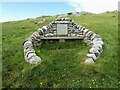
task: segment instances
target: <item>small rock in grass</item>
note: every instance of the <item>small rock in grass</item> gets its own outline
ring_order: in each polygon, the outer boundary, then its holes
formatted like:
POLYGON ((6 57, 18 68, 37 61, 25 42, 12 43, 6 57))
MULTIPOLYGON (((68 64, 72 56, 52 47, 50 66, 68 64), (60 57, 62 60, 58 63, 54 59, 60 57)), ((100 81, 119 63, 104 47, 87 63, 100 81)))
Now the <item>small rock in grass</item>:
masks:
POLYGON ((93 59, 91 58, 87 58, 85 61, 85 63, 89 64, 94 63, 93 59))
POLYGON ((36 55, 37 56, 33 56, 29 61, 30 64, 39 64, 37 63, 41 62, 41 58, 36 55))
POLYGON ((29 27, 32 27, 32 25, 29 25, 29 27))

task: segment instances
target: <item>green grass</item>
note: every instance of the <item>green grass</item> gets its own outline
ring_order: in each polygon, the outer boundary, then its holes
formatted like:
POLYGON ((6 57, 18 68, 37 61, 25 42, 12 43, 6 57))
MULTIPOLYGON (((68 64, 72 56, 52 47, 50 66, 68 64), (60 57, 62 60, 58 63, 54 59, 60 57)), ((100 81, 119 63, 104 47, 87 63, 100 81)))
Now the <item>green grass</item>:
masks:
POLYGON ((112 13, 97 14, 99 15, 94 14, 90 14, 84 15, 78 17, 72 16, 67 16, 70 18, 74 20, 79 24, 99 34, 103 39, 105 44, 104 49, 104 51, 101 56, 96 63, 89 65, 84 64, 84 62, 86 58, 86 54, 87 54, 90 47, 85 44, 80 40, 75 41, 71 40, 64 42, 59 43, 59 42, 49 42, 44 41, 40 47, 35 48, 37 55, 39 55, 42 59, 42 63, 37 65, 32 65, 28 64, 24 59, 22 42, 28 37, 36 30, 44 25, 46 25, 56 18, 57 17, 39 17, 35 19, 17 21, 13 22, 6 22, 2 24, 2 72, 3 88, 27 88, 31 87, 33 88, 37 88, 41 87, 42 88, 46 87, 53 88, 73 88, 71 87, 78 88, 118 88, 118 55, 117 53, 118 49, 118 28, 117 24, 118 18, 117 13, 110 12, 112 13), (48 18, 47 22, 44 23, 40 25, 36 25, 33 23, 43 18, 48 18), (28 26, 32 24, 32 27, 28 26))

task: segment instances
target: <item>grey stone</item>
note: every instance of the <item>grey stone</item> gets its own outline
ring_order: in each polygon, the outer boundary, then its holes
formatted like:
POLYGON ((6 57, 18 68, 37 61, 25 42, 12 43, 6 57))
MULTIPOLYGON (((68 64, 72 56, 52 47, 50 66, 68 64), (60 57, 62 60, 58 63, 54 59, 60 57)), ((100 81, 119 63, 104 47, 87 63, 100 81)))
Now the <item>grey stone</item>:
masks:
POLYGON ((60 35, 67 35, 68 31, 68 29, 67 24, 57 24, 57 34, 60 35))

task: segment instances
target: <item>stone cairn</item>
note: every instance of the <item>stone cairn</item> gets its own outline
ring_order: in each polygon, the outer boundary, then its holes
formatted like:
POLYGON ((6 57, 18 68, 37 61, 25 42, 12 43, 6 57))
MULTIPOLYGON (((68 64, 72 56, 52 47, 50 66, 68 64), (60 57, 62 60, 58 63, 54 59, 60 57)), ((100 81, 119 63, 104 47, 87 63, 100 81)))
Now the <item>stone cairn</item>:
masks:
POLYGON ((42 41, 41 37, 60 37, 58 36, 57 35, 57 25, 55 25, 59 22, 63 23, 68 24, 68 33, 66 37, 76 37, 81 38, 81 37, 83 38, 83 42, 90 46, 91 48, 89 50, 88 54, 86 55, 87 57, 85 61, 85 63, 94 63, 100 56, 103 51, 104 42, 103 41, 101 37, 97 34, 90 30, 85 28, 86 27, 81 26, 76 23, 72 19, 64 18, 57 18, 57 19, 53 21, 49 24, 46 26, 42 26, 44 27, 40 28, 36 31, 29 37, 25 40, 23 44, 24 50, 24 54, 25 60, 31 64, 36 64, 40 62, 41 62, 41 58, 40 57, 36 55, 34 48, 34 47, 39 46, 41 45, 42 41))

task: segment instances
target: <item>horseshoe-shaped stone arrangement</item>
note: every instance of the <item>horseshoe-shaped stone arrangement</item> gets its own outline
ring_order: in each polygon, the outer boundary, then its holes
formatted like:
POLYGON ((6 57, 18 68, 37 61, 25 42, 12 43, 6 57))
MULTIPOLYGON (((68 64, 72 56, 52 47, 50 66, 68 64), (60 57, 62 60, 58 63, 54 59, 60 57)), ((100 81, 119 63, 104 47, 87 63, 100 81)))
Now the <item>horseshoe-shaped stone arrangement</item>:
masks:
POLYGON ((83 39, 83 42, 90 46, 91 47, 87 55, 87 60, 86 58, 85 63, 94 63, 99 57, 103 51, 104 42, 103 41, 101 37, 97 34, 90 30, 85 28, 86 27, 81 26, 76 23, 72 19, 64 18, 57 18, 57 19, 53 21, 49 24, 46 26, 42 26, 44 27, 40 28, 36 31, 29 37, 25 40, 23 44, 24 50, 24 54, 25 60, 31 64, 36 64, 40 62, 41 62, 41 58, 40 57, 36 55, 34 48, 35 47, 41 45, 42 41, 43 38, 48 37, 58 37, 58 38, 62 36, 58 35, 57 34, 57 25, 55 25, 59 23, 63 24, 67 24, 67 28, 68 32, 66 36, 65 34, 66 39, 68 37, 72 38, 77 37, 79 39, 83 39))

